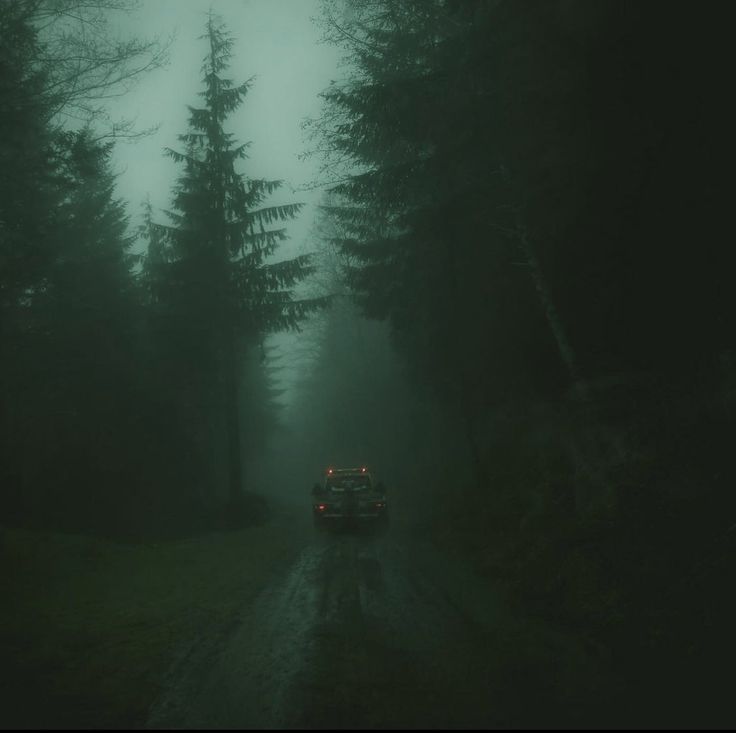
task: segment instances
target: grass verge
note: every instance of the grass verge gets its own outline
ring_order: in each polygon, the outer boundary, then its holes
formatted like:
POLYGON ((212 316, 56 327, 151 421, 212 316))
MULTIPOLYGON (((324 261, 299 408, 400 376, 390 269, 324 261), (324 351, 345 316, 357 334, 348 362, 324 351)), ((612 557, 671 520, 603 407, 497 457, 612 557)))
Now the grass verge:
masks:
POLYGON ((3 663, 0 672, 0 728, 116 728, 141 727, 162 683, 166 671, 178 649, 204 633, 214 633, 237 620, 239 609, 265 587, 273 570, 289 558, 295 547, 293 528, 273 522, 268 525, 174 541, 125 544, 84 536, 5 529, 0 536, 0 647, 3 663))

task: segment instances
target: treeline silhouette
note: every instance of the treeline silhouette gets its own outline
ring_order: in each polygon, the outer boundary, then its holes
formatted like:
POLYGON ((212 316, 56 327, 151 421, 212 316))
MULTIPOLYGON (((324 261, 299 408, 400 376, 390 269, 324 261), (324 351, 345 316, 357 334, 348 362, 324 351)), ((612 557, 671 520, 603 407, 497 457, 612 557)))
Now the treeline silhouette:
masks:
MULTIPOLYGON (((240 458, 257 455, 274 424, 275 394, 262 341, 267 330, 293 327, 323 301, 293 298, 290 289, 310 272, 309 256, 267 262, 287 236, 283 223, 298 214, 300 204, 262 205, 282 182, 247 178, 234 170, 246 147, 223 129, 227 117, 240 105, 250 83, 237 85, 226 77, 233 40, 217 17, 209 14, 203 47, 204 103, 190 110, 189 130, 180 136, 182 151, 169 151, 182 168, 168 219, 148 205, 140 232, 131 231, 125 203, 116 197, 111 161, 113 141, 93 107, 82 125, 70 125, 59 115, 69 110, 86 78, 59 76, 58 37, 46 30, 54 20, 64 21, 67 54, 87 42, 89 25, 104 32, 98 12, 114 11, 120 4, 41 3, 28 0, 0 7, 1 85, 0 296, 2 333, 0 458, 2 515, 4 523, 118 534, 167 533, 260 521, 267 511, 264 499, 251 489, 240 458), (136 237, 147 245, 146 253, 133 253, 136 237)), ((94 64, 100 41, 90 40, 85 55, 103 76, 85 86, 100 101, 116 78, 94 64)), ((142 51, 133 41, 119 48, 122 63, 142 51)))

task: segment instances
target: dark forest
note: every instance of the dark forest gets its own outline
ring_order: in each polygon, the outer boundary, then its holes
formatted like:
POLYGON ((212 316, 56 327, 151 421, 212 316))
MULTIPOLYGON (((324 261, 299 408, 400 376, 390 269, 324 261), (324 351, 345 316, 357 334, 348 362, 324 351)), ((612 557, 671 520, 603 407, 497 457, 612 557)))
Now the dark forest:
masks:
POLYGON ((730 215, 736 122, 728 100, 732 68, 726 4, 561 0, 321 0, 312 23, 344 60, 319 95, 319 113, 301 120, 303 156, 318 166, 319 207, 305 247, 289 247, 290 229, 307 208, 276 168, 266 178, 249 172, 250 134, 230 122, 260 82, 236 60, 240 29, 217 2, 201 10, 200 39, 184 39, 202 65, 198 93, 173 111, 181 129, 161 153, 177 165, 166 209, 122 199, 114 151, 152 133, 106 113, 107 100, 165 66, 174 40, 117 37, 114 13, 142 6, 127 0, 12 0, 0 4, 0 724, 3 728, 367 728, 734 727, 731 669, 736 642, 736 472, 731 451, 736 415, 736 295, 730 215), (366 467, 391 510, 391 526, 320 528, 311 486, 330 488, 328 469, 366 467), (281 349, 269 345, 272 334, 289 335, 281 349))

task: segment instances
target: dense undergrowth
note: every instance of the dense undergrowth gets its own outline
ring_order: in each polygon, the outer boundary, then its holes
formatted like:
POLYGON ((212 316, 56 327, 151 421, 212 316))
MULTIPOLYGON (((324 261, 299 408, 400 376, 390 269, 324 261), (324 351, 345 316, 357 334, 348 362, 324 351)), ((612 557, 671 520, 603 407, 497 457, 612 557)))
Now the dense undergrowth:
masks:
MULTIPOLYGON (((730 655, 736 644, 733 626, 736 598, 731 579, 736 571, 736 505, 732 491, 735 478, 729 450, 729 437, 733 432, 733 392, 724 386, 660 385, 641 379, 636 382, 607 384, 588 395, 586 400, 508 411, 488 436, 489 485, 469 492, 474 510, 469 512, 467 501, 448 509, 435 531, 441 542, 472 557, 478 572, 501 586, 516 609, 580 640, 608 677, 607 686, 584 701, 598 725, 694 726, 727 727, 733 724, 729 687, 730 655)), ((543 663, 531 656, 528 667, 543 663)))

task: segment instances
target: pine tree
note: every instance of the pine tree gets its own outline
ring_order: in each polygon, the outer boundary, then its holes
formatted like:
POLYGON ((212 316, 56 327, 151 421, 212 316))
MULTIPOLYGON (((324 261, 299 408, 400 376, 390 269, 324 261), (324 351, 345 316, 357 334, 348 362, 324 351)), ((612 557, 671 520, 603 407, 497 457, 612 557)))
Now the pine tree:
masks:
POLYGON ((9 517, 20 511, 26 491, 22 461, 24 438, 28 425, 24 391, 27 371, 26 347, 30 300, 33 292, 39 285, 58 245, 51 222, 60 197, 55 190, 48 167, 51 160, 51 131, 46 123, 49 107, 41 93, 45 78, 28 63, 38 47, 37 34, 18 5, 5 3, 0 12, 0 206, 0 486, 2 503, 9 517))
POLYGON ((241 424, 238 412, 241 355, 244 349, 258 342, 267 331, 296 328, 303 317, 325 304, 323 299, 295 299, 290 289, 312 271, 308 255, 272 262, 278 246, 288 238, 284 226, 277 226, 295 217, 303 206, 298 203, 264 206, 264 201, 282 185, 282 181, 250 178, 236 171, 236 162, 245 159, 249 143, 237 144, 232 134, 225 131, 224 122, 242 103, 253 80, 237 85, 223 76, 230 62, 234 39, 216 17, 210 13, 203 38, 209 47, 202 66, 204 89, 200 94, 205 103, 200 107, 189 107, 189 132, 179 136, 184 151, 166 149, 167 154, 184 167, 175 190, 172 210, 167 212, 172 224, 150 226, 161 238, 149 244, 149 265, 165 273, 165 307, 190 348, 190 357, 197 362, 198 377, 210 384, 222 384, 221 401, 226 417, 229 497, 235 505, 242 493, 241 424))

